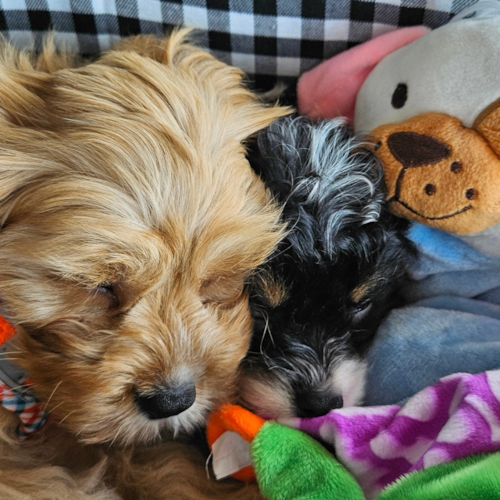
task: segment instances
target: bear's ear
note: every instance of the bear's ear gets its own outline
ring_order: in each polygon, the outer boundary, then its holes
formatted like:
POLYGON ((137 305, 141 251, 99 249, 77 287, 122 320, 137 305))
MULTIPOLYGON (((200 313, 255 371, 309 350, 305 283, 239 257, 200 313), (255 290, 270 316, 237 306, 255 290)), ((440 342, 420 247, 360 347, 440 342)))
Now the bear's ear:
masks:
POLYGON ((480 113, 474 122, 472 128, 478 132, 488 143, 496 155, 500 157, 500 98, 499 98, 480 113))
POLYGON ((387 56, 427 34, 431 31, 423 26, 416 26, 402 29, 387 33, 339 54, 321 64, 303 75, 299 80, 297 89, 299 112, 315 120, 322 118, 332 119, 339 116, 346 116, 351 124, 354 120, 355 107, 357 96, 362 86, 374 68, 387 56))

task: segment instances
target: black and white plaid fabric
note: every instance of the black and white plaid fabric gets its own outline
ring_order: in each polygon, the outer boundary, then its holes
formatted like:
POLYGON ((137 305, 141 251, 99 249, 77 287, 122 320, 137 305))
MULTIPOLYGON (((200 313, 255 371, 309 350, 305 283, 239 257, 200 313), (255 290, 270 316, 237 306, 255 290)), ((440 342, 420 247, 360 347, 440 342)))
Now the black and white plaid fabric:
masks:
POLYGON ((208 48, 217 57, 244 70, 254 79, 258 88, 269 88, 279 79, 292 79, 326 59, 352 46, 399 27, 423 24, 435 28, 447 22, 451 16, 478 0, 63 0, 0 0, 0 30, 19 46, 39 46, 43 33, 50 29, 57 31, 57 40, 72 50, 87 56, 96 54, 107 49, 122 37, 140 33, 161 35, 174 26, 185 25, 199 28, 198 38, 200 45, 208 48))

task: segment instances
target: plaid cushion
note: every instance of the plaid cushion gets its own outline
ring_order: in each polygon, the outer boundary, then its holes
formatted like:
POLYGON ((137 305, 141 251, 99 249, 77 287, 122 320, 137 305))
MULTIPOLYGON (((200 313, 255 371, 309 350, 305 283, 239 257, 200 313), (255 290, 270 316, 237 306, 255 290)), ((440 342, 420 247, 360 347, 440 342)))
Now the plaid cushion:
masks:
POLYGON ((105 50, 122 37, 140 33, 161 35, 173 26, 182 25, 199 27, 199 43, 221 59, 243 69, 254 78, 259 88, 270 88, 278 79, 285 80, 292 79, 326 59, 352 46, 399 27, 422 24, 435 28, 447 22, 451 16, 478 0, 62 0, 0 0, 0 30, 20 46, 39 46, 42 35, 49 29, 57 30, 57 39, 71 49, 87 56, 105 50))

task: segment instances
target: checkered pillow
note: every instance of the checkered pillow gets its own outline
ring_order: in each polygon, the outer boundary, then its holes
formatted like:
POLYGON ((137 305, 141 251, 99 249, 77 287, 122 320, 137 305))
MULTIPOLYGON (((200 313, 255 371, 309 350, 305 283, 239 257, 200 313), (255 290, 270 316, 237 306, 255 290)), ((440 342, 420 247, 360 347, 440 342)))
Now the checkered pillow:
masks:
POLYGON ((39 46, 43 33, 50 29, 57 31, 57 39, 67 47, 84 55, 94 55, 108 48, 123 36, 141 33, 161 35, 173 26, 180 25, 199 27, 198 42, 222 60, 242 68, 254 78, 258 88, 270 88, 278 79, 285 80, 292 79, 326 59, 351 46, 398 27, 422 24, 435 28, 447 22, 451 16, 478 0, 62 0, 0 0, 0 30, 20 46, 39 46))

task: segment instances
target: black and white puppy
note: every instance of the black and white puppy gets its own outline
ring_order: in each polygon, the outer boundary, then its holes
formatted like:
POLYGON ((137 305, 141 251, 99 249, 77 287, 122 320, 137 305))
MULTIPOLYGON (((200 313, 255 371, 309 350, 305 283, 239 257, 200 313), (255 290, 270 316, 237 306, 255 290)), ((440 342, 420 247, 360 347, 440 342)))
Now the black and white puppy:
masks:
POLYGON ((395 292, 403 279, 413 250, 405 236, 407 222, 390 214, 386 207, 382 173, 373 155, 350 135, 340 120, 313 123, 304 118, 287 117, 276 122, 258 137, 256 151, 250 155, 253 166, 283 207, 282 219, 288 224, 288 235, 272 257, 258 272, 251 287, 251 306, 255 321, 254 338, 243 368, 242 402, 253 411, 267 418, 312 417, 323 415, 336 408, 359 404, 363 399, 366 369, 364 355, 383 317, 392 306, 395 292))

